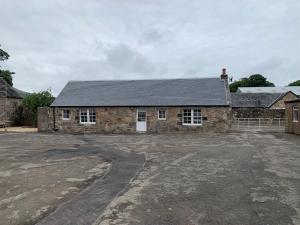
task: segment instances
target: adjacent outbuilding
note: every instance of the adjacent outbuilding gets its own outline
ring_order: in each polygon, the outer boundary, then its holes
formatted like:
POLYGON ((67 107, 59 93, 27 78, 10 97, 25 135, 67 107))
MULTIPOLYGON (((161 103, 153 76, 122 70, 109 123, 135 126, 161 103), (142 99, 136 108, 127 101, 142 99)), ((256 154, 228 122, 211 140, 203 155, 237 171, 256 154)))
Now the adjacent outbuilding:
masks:
POLYGON ((94 133, 125 133, 148 132, 156 133, 165 132, 210 131, 225 131, 230 128, 231 122, 231 115, 230 98, 228 90, 228 77, 224 69, 221 78, 175 79, 143 80, 88 81, 69 81, 53 103, 50 108, 43 108, 39 109, 38 126, 40 131, 53 130, 76 133, 81 133, 85 132, 94 133))
POLYGON ((285 106, 284 102, 291 100, 298 99, 297 95, 290 91, 284 93, 243 93, 239 92, 235 93, 231 93, 232 108, 233 118, 268 118, 270 119, 277 118, 285 119, 285 106))
POLYGON ((2 78, 0 76, 0 126, 8 126, 12 123, 11 119, 16 111, 16 110, 22 103, 22 99, 24 98, 27 93, 11 86, 2 78))
POLYGON ((286 108, 286 120, 287 118, 286 125, 286 132, 289 133, 300 134, 300 121, 299 119, 300 99, 296 99, 294 100, 285 102, 286 108))

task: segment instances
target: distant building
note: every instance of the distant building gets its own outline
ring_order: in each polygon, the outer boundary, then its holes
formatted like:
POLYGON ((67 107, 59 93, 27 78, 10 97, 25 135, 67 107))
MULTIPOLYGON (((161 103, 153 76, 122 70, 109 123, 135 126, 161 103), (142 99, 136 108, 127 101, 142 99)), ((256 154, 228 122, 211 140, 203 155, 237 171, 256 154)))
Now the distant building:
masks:
POLYGON ((234 118, 271 118, 269 119, 278 118, 285 118, 285 106, 284 102, 287 101, 297 99, 297 95, 290 91, 284 93, 243 93, 239 92, 235 93, 231 93, 232 109, 232 113, 234 118))
POLYGON ((230 128, 231 122, 231 111, 228 87, 228 77, 224 68, 221 78, 178 79, 142 80, 88 81, 70 81, 64 88, 52 104, 50 108, 40 108, 38 115, 38 127, 40 131, 55 130, 66 132, 115 133, 125 133, 148 132, 155 133, 163 132, 212 131, 225 131, 230 128))
POLYGON ((286 126, 286 132, 290 133, 299 134, 300 134, 300 112, 299 114, 300 106, 300 98, 295 100, 287 101, 285 102, 286 106, 286 119, 287 117, 286 126))
POLYGON ((282 87, 239 87, 237 91, 237 93, 285 93, 290 91, 294 93, 295 94, 300 97, 300 86, 286 86, 282 87))
POLYGON ((27 93, 10 86, 4 79, 0 77, 0 126, 6 126, 11 124, 11 119, 15 112, 17 108, 18 107, 22 104, 22 100, 27 93))

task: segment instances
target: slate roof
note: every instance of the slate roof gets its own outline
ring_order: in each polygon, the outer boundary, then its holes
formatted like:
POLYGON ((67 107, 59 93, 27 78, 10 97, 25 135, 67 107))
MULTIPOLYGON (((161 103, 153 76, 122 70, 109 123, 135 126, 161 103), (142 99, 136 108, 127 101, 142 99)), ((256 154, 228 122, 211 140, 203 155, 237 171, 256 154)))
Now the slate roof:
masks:
POLYGON ((30 94, 30 93, 23 91, 14 87, 11 88, 16 92, 17 92, 18 96, 21 96, 19 97, 23 98, 27 95, 30 94))
POLYGON ((51 106, 60 107, 73 107, 96 106, 197 106, 228 106, 229 104, 226 98, 226 91, 224 81, 219 78, 200 78, 196 79, 176 79, 154 80, 132 80, 98 81, 72 81, 68 82, 51 106))
POLYGON ((286 93, 237 93, 231 93, 231 97, 232 107, 235 108, 249 108, 253 107, 260 108, 270 107, 275 102, 284 96, 286 93))
POLYGON ((28 93, 15 88, 10 86, 4 79, 0 77, 0 97, 17 98, 24 98, 25 95, 28 94, 28 93))
POLYGON ((300 96, 300 86, 287 86, 285 87, 239 87, 237 91, 239 93, 285 93, 291 91, 297 95, 300 96))

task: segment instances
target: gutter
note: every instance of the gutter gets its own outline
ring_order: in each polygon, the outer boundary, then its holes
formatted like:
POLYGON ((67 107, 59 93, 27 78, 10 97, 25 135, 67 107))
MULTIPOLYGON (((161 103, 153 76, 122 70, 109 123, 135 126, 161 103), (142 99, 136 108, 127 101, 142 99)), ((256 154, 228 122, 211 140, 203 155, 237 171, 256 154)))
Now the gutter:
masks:
POLYGON ((94 105, 89 105, 91 106, 83 105, 73 106, 63 105, 55 106, 51 106, 49 107, 56 108, 82 108, 97 107, 101 108, 102 107, 113 107, 111 108, 118 107, 230 107, 230 104, 226 104, 222 105, 100 105, 102 106, 94 105))

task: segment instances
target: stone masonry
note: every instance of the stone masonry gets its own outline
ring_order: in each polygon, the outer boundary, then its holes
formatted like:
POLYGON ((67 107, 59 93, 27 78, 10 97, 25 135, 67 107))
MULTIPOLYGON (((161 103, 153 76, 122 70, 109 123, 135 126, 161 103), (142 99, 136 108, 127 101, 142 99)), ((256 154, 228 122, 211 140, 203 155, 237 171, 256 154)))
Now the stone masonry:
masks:
POLYGON ((285 109, 285 101, 287 101, 294 100, 298 98, 297 96, 290 92, 288 92, 288 93, 274 104, 269 108, 274 109, 285 109))
MULTIPOLYGON (((55 108, 53 112, 50 108, 44 109, 40 109, 39 112, 38 127, 40 131, 48 131, 54 129, 58 131, 73 133, 136 133, 136 117, 137 107, 96 107, 96 124, 80 124, 79 119, 80 108, 55 108), (64 109, 70 110, 70 120, 62 120, 62 113, 64 109), (42 117, 48 117, 47 120, 42 117), (56 118, 54 120, 49 118, 56 118)), ((201 109, 203 120, 202 126, 190 126, 182 125, 182 114, 183 108, 189 108, 187 107, 164 107, 167 115, 167 120, 158 120, 157 112, 159 108, 155 107, 144 107, 147 112, 147 132, 152 133, 179 132, 185 132, 190 131, 194 132, 209 131, 215 131, 222 132, 228 130, 231 124, 231 107, 192 107, 201 109)))
POLYGON ((49 131, 53 131, 53 112, 52 108, 48 107, 40 107, 39 109, 38 107, 37 119, 38 129, 40 132, 49 131))
POLYGON ((298 102, 288 103, 286 101, 286 120, 287 118, 286 127, 286 132, 289 133, 300 134, 300 114, 298 110, 298 121, 293 121, 293 108, 294 106, 298 106, 298 109, 300 109, 300 99, 298 102))
POLYGON ((261 108, 233 108, 232 111, 233 117, 236 118, 284 118, 285 116, 285 109, 279 109, 261 108))
POLYGON ((0 97, 0 124, 9 123, 17 108, 18 107, 22 104, 22 99, 12 98, 0 97))

